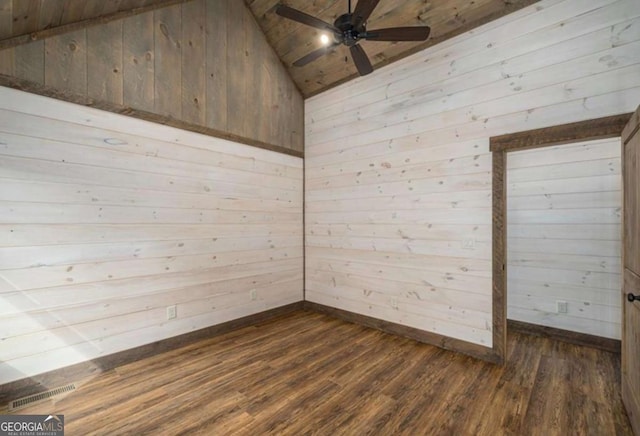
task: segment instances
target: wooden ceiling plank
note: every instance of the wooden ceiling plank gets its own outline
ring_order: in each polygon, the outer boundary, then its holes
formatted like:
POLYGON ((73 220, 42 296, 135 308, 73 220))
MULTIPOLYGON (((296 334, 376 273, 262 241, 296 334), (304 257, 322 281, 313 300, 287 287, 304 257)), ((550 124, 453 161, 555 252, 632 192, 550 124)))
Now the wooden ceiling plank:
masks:
MULTIPOLYGON (((348 77, 350 80, 359 76, 347 50, 343 47, 338 47, 336 51, 324 56, 315 66, 311 64, 301 68, 290 67, 290 71, 294 81, 301 82, 300 86, 304 91, 306 97, 308 93, 314 92, 318 89, 328 89, 335 83, 343 77, 348 77)), ((368 48, 365 47, 365 51, 368 55, 368 48)))
POLYGON ((400 24, 409 25, 425 24, 427 22, 420 17, 431 10, 440 10, 445 7, 469 1, 473 3, 471 0, 450 0, 428 1, 412 0, 405 2, 381 2, 376 9, 367 22, 367 28, 371 29, 378 28, 387 27, 386 22, 395 22, 399 20, 400 24))
POLYGON ((64 8, 62 16, 61 24, 63 25, 83 20, 84 9, 86 1, 84 0, 67 0, 64 4, 64 8))
MULTIPOLYGON (((313 28, 279 16, 272 12, 267 15, 272 17, 275 26, 266 32, 267 37, 278 54, 287 52, 286 47, 291 46, 294 41, 308 41, 316 37, 318 30, 313 28)), ((344 8, 335 2, 332 6, 317 12, 309 11, 308 13, 321 19, 326 22, 332 23, 340 15, 344 12, 344 8)))
POLYGON ((265 18, 264 15, 269 8, 273 7, 273 0, 245 0, 245 4, 256 18, 257 21, 261 21, 265 18))
MULTIPOLYGON (((449 7, 444 4, 437 9, 431 9, 429 5, 411 3, 407 9, 400 9, 395 6, 380 10, 377 21, 370 19, 368 28, 380 28, 393 27, 407 25, 426 24, 423 22, 417 22, 417 19, 411 21, 407 21, 407 16, 417 17, 421 15, 424 16, 427 11, 433 14, 440 13, 449 13, 449 7)), ((308 52, 317 47, 319 32, 313 31, 313 36, 305 36, 305 34, 293 34, 285 39, 277 48, 279 54, 286 65, 290 65, 308 52), (302 41, 311 43, 307 45, 299 43, 302 41)), ((366 48, 373 44, 379 47, 390 47, 393 43, 383 42, 364 43, 363 47, 369 53, 373 47, 366 48)), ((463 0, 457 0, 459 4, 463 0)), ((410 43, 402 43, 405 45, 410 43)), ((371 60, 375 64, 374 59, 371 60)))
POLYGON ((105 3, 104 4, 102 13, 105 14, 109 14, 120 11, 121 4, 121 0, 107 0, 103 2, 105 3))
MULTIPOLYGON (((335 51, 339 56, 328 57, 334 61, 325 61, 320 68, 316 65, 309 64, 305 69, 311 74, 315 70, 324 77, 321 81, 318 77, 312 79, 315 83, 322 83, 326 80, 332 81, 333 77, 347 75, 357 77, 357 73, 350 63, 343 60, 346 55, 345 49, 339 48, 335 51)), ((437 8, 428 9, 421 7, 410 9, 413 15, 417 16, 419 14, 425 18, 422 19, 434 28, 440 28, 441 23, 450 19, 452 10, 460 11, 465 4, 469 7, 477 2, 471 2, 458 0, 458 2, 440 3, 437 8)), ((386 42, 364 42, 362 45, 372 62, 374 66, 385 60, 389 51, 403 52, 420 43, 421 42, 404 42, 400 43, 386 42)), ((392 27, 402 25, 405 18, 398 16, 399 12, 397 8, 386 15, 385 20, 372 24, 372 27, 392 27)), ((301 50, 289 55, 282 55, 283 61, 287 66, 304 54, 301 50)))
MULTIPOLYGON (((11 35, 12 30, 13 12, 13 4, 12 0, 0 0, 0 37, 11 35)), ((14 74, 14 50, 0 50, 0 74, 5 74, 10 75, 14 74)))
MULTIPOLYGON (((281 57, 286 55, 299 46, 299 41, 309 41, 318 37, 319 32, 307 26, 299 25, 294 28, 288 28, 288 24, 293 21, 276 16, 280 21, 280 25, 270 33, 271 39, 274 43, 274 47, 281 57), (313 35, 308 34, 313 31, 313 35)), ((391 22, 387 17, 393 17, 393 10, 400 10, 403 15, 397 22, 400 24, 406 23, 406 17, 410 15, 419 15, 413 10, 429 8, 430 3, 425 6, 424 3, 418 0, 412 0, 409 2, 403 2, 399 8, 397 2, 381 1, 376 9, 368 21, 368 27, 372 28, 391 27, 384 22, 391 22)), ((325 10, 323 14, 317 16, 327 22, 332 22, 339 16, 343 14, 347 11, 346 3, 339 2, 334 2, 334 6, 330 9, 325 10)))
MULTIPOLYGON (((366 43, 362 45, 376 68, 387 64, 522 8, 536 2, 537 0, 436 0, 409 0, 402 2, 383 0, 378 5, 368 21, 368 28, 380 28, 401 26, 428 25, 432 27, 432 36, 427 42, 404 42, 398 43, 386 42, 366 43)), ((290 66, 293 62, 318 47, 316 40, 321 32, 274 14, 274 8, 282 0, 244 0, 257 19, 265 34, 298 86, 306 97, 312 95, 358 76, 347 51, 340 47, 325 56, 320 60, 301 68, 290 66)), ((346 0, 318 0, 311 2, 303 0, 284 0, 287 5, 330 22, 347 10, 346 0)))
POLYGON ((13 11, 13 0, 0 0, 0 38, 4 38, 8 37, 12 35, 13 11))
POLYGON ((37 27, 25 33, 31 33, 37 30, 47 29, 61 25, 61 22, 64 9, 64 4, 65 0, 40 0, 40 14, 37 27))
POLYGON ((39 21, 40 0, 32 0, 26 1, 22 0, 14 0, 13 5, 13 23, 12 34, 20 34, 27 33, 32 29, 37 28, 39 21))
POLYGON ((82 20, 86 19, 91 18, 98 16, 103 15, 104 7, 106 3, 104 0, 86 0, 84 8, 82 15, 82 20))
MULTIPOLYGON (((430 40, 424 42, 402 43, 386 43, 385 46, 379 44, 373 45, 371 55, 375 64, 378 65, 385 62, 388 58, 394 58, 398 55, 408 51, 415 47, 424 47, 419 50, 421 50, 428 46, 434 45, 433 41, 440 41, 443 35, 449 35, 463 26, 465 22, 478 20, 488 15, 493 14, 502 10, 504 4, 491 0, 479 0, 475 1, 460 2, 454 6, 448 5, 440 9, 431 11, 426 16, 432 29, 430 40)), ((385 26, 390 25, 394 26, 399 24, 396 22, 391 23, 385 23, 385 26)))
POLYGON ((143 6, 143 0, 120 0, 118 11, 121 11, 133 9, 143 6))
MULTIPOLYGON (((7 38, 0 40, 0 50, 2 50, 38 40, 45 39, 53 36, 60 35, 89 27, 107 23, 113 21, 122 19, 143 13, 195 0, 163 0, 147 5, 132 9, 124 10, 109 14, 61 25, 60 26, 36 31, 29 34, 25 34, 7 38)), ((75 16, 76 12, 69 12, 68 16, 72 15, 75 16)))
MULTIPOLYGON (((347 5, 341 1, 331 0, 323 0, 325 1, 288 3, 287 4, 292 7, 308 14, 319 18, 332 24, 336 17, 346 12, 347 5)), ((271 0, 272 6, 264 16, 264 24, 262 27, 266 34, 272 34, 274 37, 274 42, 278 42, 281 38, 286 36, 290 32, 305 26, 292 20, 287 20, 275 13, 275 6, 280 2, 271 0)))

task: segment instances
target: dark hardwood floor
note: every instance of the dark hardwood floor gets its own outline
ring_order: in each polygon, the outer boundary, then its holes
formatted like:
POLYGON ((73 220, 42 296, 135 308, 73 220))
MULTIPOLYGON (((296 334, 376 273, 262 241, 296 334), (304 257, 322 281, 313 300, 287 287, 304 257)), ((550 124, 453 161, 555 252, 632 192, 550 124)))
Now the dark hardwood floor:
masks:
POLYGON ((632 435, 620 398, 619 355, 533 336, 509 334, 509 358, 504 368, 468 357, 314 313, 299 311, 253 327, 249 327, 120 367, 80 383, 79 389, 61 398, 20 410, 20 414, 65 414, 66 435, 109 434, 240 434, 401 435, 632 435))

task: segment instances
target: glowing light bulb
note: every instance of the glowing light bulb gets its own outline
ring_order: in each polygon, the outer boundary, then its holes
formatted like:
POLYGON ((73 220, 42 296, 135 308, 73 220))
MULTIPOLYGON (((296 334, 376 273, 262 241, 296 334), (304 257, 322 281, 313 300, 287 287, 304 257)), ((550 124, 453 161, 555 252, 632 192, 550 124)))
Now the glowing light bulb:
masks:
POLYGON ((329 37, 325 34, 323 34, 320 36, 320 40, 323 45, 327 45, 329 42, 329 37))

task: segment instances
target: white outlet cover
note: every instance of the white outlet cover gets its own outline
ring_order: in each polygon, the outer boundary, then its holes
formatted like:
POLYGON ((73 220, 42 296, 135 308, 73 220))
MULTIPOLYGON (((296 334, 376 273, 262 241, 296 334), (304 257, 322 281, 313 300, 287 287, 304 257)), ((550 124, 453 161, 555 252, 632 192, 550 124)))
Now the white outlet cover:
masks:
POLYGON ((556 301, 557 307, 557 313, 568 313, 568 303, 569 302, 557 300, 559 301, 556 301))
POLYGON ((462 241, 462 248, 464 249, 468 249, 472 250, 475 249, 475 239, 466 239, 462 241))
POLYGON ((168 306, 166 309, 166 314, 167 320, 174 319, 177 317, 177 308, 174 304, 173 306, 168 306))

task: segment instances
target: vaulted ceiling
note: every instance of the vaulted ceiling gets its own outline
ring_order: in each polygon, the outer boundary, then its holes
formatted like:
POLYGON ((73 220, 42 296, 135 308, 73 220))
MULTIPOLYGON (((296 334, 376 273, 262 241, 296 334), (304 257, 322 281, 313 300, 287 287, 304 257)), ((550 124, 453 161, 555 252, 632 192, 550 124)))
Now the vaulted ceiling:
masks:
MULTIPOLYGON (((357 77, 357 73, 346 47, 340 46, 321 58, 303 67, 292 66, 293 62, 320 46, 320 31, 283 18, 275 14, 275 8, 280 2, 331 23, 339 16, 347 11, 349 0, 244 0, 305 98, 357 77)), ((381 0, 366 24, 369 29, 403 26, 426 25, 431 27, 431 35, 426 42, 381 42, 365 41, 361 43, 375 69, 429 46, 438 43, 535 2, 535 0, 381 0)), ((0 18, 8 13, 12 14, 12 28, 10 33, 0 27, 0 48, 12 38, 11 46, 21 42, 29 42, 35 32, 44 31, 44 38, 49 30, 64 26, 91 24, 101 20, 142 12, 149 9, 182 2, 186 0, 0 0, 0 18)), ((358 0, 352 0, 353 8, 358 0)))
MULTIPOLYGON (((315 49, 321 47, 319 38, 322 31, 282 18, 274 13, 275 8, 280 2, 330 23, 348 10, 348 0, 245 0, 263 30, 268 40, 285 65, 304 96, 311 96, 358 76, 346 46, 340 46, 328 54, 303 67, 292 66, 293 62, 315 49)), ((502 16, 535 2, 530 0, 381 0, 367 22, 367 29, 373 29, 390 27, 428 25, 432 28, 430 38, 425 42, 380 42, 366 41, 361 43, 375 69, 502 16)), ((352 9, 358 1, 352 0, 352 9)))

